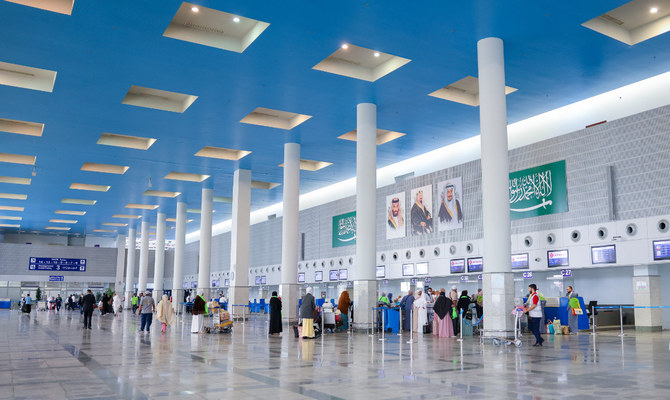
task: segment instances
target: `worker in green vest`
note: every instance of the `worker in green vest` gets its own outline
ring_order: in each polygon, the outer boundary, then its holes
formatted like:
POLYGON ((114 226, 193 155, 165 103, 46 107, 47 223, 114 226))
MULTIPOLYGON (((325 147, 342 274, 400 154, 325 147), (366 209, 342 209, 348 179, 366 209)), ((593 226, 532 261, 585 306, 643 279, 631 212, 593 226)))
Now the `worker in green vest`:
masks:
POLYGON ((131 299, 132 310, 133 314, 135 313, 138 307, 138 298, 136 294, 133 294, 132 298, 131 299))
POLYGON ((389 305, 389 300, 387 297, 385 292, 382 292, 380 297, 378 299, 378 304, 382 304, 382 303, 387 306, 389 305))

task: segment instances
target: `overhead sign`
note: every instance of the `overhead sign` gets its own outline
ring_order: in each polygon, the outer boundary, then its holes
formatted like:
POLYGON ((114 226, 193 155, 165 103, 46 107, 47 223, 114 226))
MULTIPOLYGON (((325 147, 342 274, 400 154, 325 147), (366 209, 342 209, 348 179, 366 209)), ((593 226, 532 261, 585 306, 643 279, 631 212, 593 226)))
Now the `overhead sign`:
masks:
POLYGON ((510 216, 512 220, 534 217, 544 215, 566 212, 568 211, 567 190, 565 167, 565 160, 515 172, 509 174, 509 194, 510 216))
POLYGON ((333 217, 332 226, 332 248, 352 245, 356 245, 356 212, 354 211, 344 214, 338 215, 333 217))
POLYGON ((64 281, 64 276, 49 276, 49 281, 52 282, 59 282, 64 281))
POLYGON ((86 272, 86 259, 56 258, 45 258, 31 257, 29 260, 29 271, 57 271, 80 272, 86 272))
POLYGON ((572 271, 569 269, 562 269, 561 271, 561 275, 564 277, 571 277, 572 275, 572 271))
POLYGON ((523 273, 523 278, 526 279, 532 279, 533 277, 533 275, 531 271, 528 271, 523 273))

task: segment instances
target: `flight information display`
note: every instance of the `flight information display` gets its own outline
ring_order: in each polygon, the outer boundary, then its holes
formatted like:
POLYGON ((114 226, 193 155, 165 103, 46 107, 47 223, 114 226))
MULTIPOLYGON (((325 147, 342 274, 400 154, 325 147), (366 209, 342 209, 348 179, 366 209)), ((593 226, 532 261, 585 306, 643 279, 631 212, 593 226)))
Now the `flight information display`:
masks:
POLYGON ((653 259, 656 260, 670 260, 670 240, 660 240, 656 241, 653 241, 653 250, 654 254, 653 259))
POLYGON ((613 244, 611 245, 599 246, 595 246, 591 247, 591 252, 592 264, 609 264, 616 263, 616 248, 613 244))
POLYGON ((465 259, 453 259, 451 260, 450 261, 450 273, 453 274, 464 273, 465 271, 465 259))
POLYGON ((376 269, 376 277, 379 278, 385 278, 385 266, 377 266, 376 269))
POLYGON ((402 267, 402 276, 414 276, 414 264, 403 264, 402 267))
POLYGON ((266 285, 267 283, 266 276, 261 276, 260 284, 262 285, 266 285))
POLYGON ((547 253, 548 267, 550 268, 564 266, 569 266, 569 255, 568 250, 555 250, 553 251, 548 251, 547 253))
POLYGON ((305 281, 305 273, 303 272, 299 273, 297 279, 298 283, 304 283, 305 281))
POLYGON ((529 269, 529 254, 527 253, 523 253, 521 254, 512 254, 511 257, 511 268, 514 270, 525 269, 529 269))
POLYGON ((476 272, 483 272, 483 258, 479 257, 475 258, 468 258, 468 271, 469 273, 476 272))
POLYGON ((337 270, 330 270, 329 273, 329 280, 332 281, 337 281, 339 276, 339 271, 337 270))
POLYGON ((261 283, 261 276, 255 276, 255 285, 260 285, 261 283))
POLYGON ((428 264, 427 262, 423 262, 421 263, 417 263, 416 266, 416 275, 428 275, 428 264))
POLYGON ((323 281, 323 271, 315 271, 315 282, 319 282, 323 281))
POLYGON ((348 270, 346 269, 340 269, 339 272, 339 280, 341 280, 346 281, 348 278, 348 270))

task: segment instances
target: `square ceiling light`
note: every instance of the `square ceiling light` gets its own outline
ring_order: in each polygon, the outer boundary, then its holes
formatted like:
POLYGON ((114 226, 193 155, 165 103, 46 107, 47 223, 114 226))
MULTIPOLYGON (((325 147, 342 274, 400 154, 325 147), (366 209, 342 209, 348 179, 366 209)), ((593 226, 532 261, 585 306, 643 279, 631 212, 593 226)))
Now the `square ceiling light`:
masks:
POLYGON ((0 210, 9 211, 24 211, 24 207, 12 206, 0 206, 0 210))
POLYGON ((71 220, 57 219, 50 219, 49 222, 54 223, 74 224, 75 224, 79 221, 75 220, 71 220))
POLYGON ((107 192, 111 187, 112 186, 102 185, 85 184, 79 183, 72 183, 70 187, 70 189, 79 190, 92 191, 103 192, 107 192))
POLYGON ((43 229, 50 230, 55 230, 68 231, 72 228, 68 227, 64 227, 52 226, 48 226, 43 229))
POLYGON ((279 186, 281 185, 278 183, 267 182, 261 181, 256 181, 252 180, 251 183, 251 188, 257 189, 261 189, 270 190, 279 186))
POLYGON ((29 178, 22 178, 14 177, 0 176, 0 183, 17 184, 26 185, 30 185, 31 183, 31 179, 29 178))
POLYGON ((182 113, 188 109, 193 102, 198 98, 197 96, 167 91, 132 85, 122 102, 124 104, 160 110, 182 113))
POLYGON ((588 28, 631 46, 670 31, 670 1, 666 0, 634 0, 588 21, 581 25, 588 28))
POLYGON ((103 173, 118 174, 123 175, 130 168, 127 166, 121 166, 105 164, 85 162, 81 168, 82 171, 97 172, 103 173))
POLYGON ((115 214, 111 217, 113 218, 130 219, 139 219, 142 217, 137 215, 119 214, 115 214))
MULTIPOLYGON (((166 222, 177 222, 176 218, 166 218, 166 222)), ((193 221, 193 219, 187 219, 186 222, 189 223, 193 221)))
POLYGON ((217 196, 213 196, 213 202, 228 203, 232 203, 232 197, 217 196))
POLYGON ((8 216, 0 215, 0 220, 22 220, 22 217, 20 216, 8 216))
POLYGON ((102 223, 103 226, 109 226, 124 227, 129 225, 126 223, 102 223))
POLYGON ((14 154, 4 153, 0 153, 0 162, 28 165, 35 165, 36 156, 31 156, 14 154))
POLYGON ((69 15, 71 15, 75 0, 6 0, 10 2, 23 5, 41 9, 48 11, 69 15))
POLYGON ((97 144, 120 147, 143 150, 147 150, 154 144, 157 139, 131 136, 108 133, 103 133, 97 143, 97 144))
POLYGON ((10 224, 0 223, 0 227, 9 228, 20 228, 20 225, 18 224, 10 224))
POLYGON ((132 204, 128 204, 124 207, 128 208, 139 209, 150 210, 154 210, 158 208, 158 205, 139 204, 135 204, 131 203, 132 204))
POLYGON ((56 71, 47 70, 8 63, 0 62, 0 84, 5 85, 22 88, 48 92, 52 92, 56 77, 56 71))
POLYGON ((27 200, 27 195, 25 194, 2 193, 0 193, 0 194, 0 198, 4 199, 23 200, 27 200))
POLYGON ((57 210, 53 212, 56 214, 67 215, 71 215, 82 216, 86 214, 86 212, 85 211, 81 211, 63 210, 57 210))
POLYGON ((259 37, 270 24, 268 23, 184 2, 180 7, 164 33, 163 36, 225 50, 241 53, 259 37))
MULTIPOLYGON (((403 133, 392 131, 387 130, 377 129, 376 136, 376 144, 379 145, 384 144, 401 137, 406 135, 403 133)), ((352 141, 357 141, 357 130, 355 129, 337 137, 340 139, 352 141)))
POLYGON ((340 48, 325 59, 313 67, 313 69, 362 80, 373 82, 403 66, 412 60, 401 57, 349 44, 344 44, 340 48))
POLYGON ((8 119, 4 119, 0 118, 0 131, 5 132, 25 135, 32 136, 42 136, 44 124, 31 122, 21 121, 8 119))
MULTIPOLYGON (((429 96, 472 106, 479 107, 479 93, 478 78, 472 76, 468 76, 447 86, 429 94, 429 96)), ((505 94, 507 95, 513 92, 517 91, 517 89, 511 87, 505 86, 505 94)))
POLYGON ((174 198, 180 195, 182 193, 178 192, 163 191, 153 190, 146 190, 142 195, 149 196, 163 197, 170 198, 174 198))
POLYGON ((252 152, 250 151, 238 150, 214 147, 210 146, 206 146, 195 154, 195 156, 213 158, 236 161, 246 156, 252 152))
POLYGON ((61 203, 69 204, 88 205, 95 205, 97 201, 95 200, 76 199, 68 198, 62 198, 61 203))
POLYGON ((190 173, 172 172, 167 175, 163 178, 166 179, 183 181, 196 182, 202 182, 210 177, 210 175, 206 175, 190 173))
MULTIPOLYGON (((332 165, 332 163, 320 161, 308 160, 304 159, 300 159, 300 168, 301 170, 312 171, 317 171, 328 166, 332 165)), ((283 163, 278 166, 280 167, 284 167, 283 163)))
POLYGON ((240 122, 250 124, 288 130, 292 129, 311 118, 311 116, 307 115, 259 107, 242 119, 240 122))

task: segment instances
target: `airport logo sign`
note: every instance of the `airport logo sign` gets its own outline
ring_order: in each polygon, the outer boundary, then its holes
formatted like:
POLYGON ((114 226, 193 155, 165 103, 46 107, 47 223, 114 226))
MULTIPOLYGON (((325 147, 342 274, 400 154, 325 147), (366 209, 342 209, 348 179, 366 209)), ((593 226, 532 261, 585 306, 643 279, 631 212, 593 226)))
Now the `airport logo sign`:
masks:
POLYGON ((332 226, 332 248, 347 246, 356 244, 356 212, 354 211, 344 214, 338 215, 333 217, 332 226))
POLYGON ((565 160, 515 172, 509 174, 509 194, 510 216, 512 220, 527 218, 564 212, 568 211, 566 176, 565 169, 565 160))

